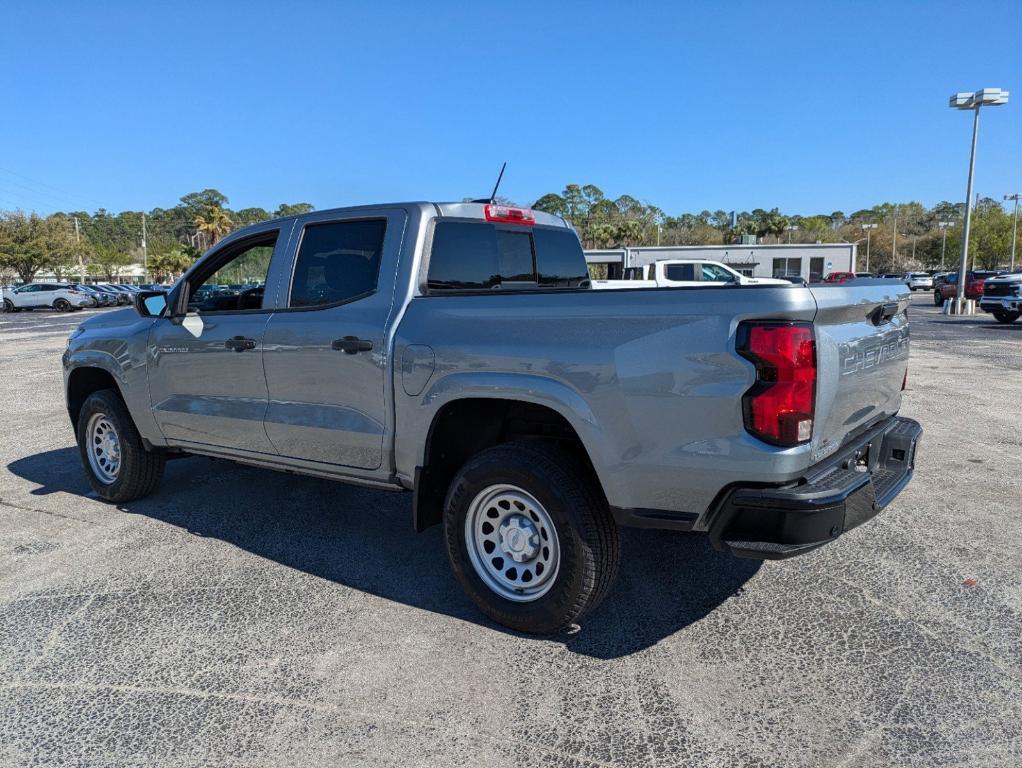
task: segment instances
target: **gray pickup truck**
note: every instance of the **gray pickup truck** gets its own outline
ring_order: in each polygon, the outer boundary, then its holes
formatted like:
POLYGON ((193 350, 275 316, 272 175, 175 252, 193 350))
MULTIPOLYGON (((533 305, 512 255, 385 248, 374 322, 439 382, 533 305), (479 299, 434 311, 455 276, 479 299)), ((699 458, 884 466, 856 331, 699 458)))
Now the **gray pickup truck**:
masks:
POLYGON ((560 217, 485 203, 411 203, 338 209, 278 219, 239 230, 212 248, 168 291, 139 293, 134 308, 90 318, 72 333, 63 360, 67 406, 88 478, 99 497, 122 504, 155 491, 168 458, 191 454, 228 458, 245 464, 413 493, 413 525, 420 530, 442 522, 451 567, 471 599, 493 620, 518 630, 549 633, 574 623, 603 599, 618 567, 620 525, 705 533, 716 547, 747 558, 784 558, 817 548, 877 514, 910 480, 921 428, 897 414, 907 372, 909 291, 903 283, 860 281, 822 286, 782 285, 592 290, 577 235, 560 217))

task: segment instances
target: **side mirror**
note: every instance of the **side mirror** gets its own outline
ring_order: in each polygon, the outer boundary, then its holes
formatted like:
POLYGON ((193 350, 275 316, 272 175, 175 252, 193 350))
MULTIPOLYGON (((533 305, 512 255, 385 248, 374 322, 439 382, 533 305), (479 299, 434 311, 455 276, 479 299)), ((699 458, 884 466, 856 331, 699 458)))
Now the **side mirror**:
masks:
POLYGON ((167 308, 167 296, 165 292, 161 291, 141 291, 136 294, 134 302, 135 308, 139 315, 143 317, 161 317, 167 308))

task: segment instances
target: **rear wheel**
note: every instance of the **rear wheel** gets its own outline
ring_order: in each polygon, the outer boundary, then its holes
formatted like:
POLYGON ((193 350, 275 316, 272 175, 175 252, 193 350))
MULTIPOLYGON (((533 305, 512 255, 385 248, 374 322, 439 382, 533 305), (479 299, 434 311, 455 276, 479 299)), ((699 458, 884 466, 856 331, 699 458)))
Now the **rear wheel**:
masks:
POLYGON ((619 557, 618 531, 602 494, 586 471, 571 455, 549 444, 524 442, 504 444, 484 451, 469 460, 456 475, 449 489, 444 512, 444 527, 449 558, 457 579, 478 608, 494 621, 516 630, 535 633, 553 633, 576 621, 601 603, 616 573, 619 557))
POLYGON ((81 460, 93 490, 104 500, 120 503, 144 497, 154 491, 162 478, 166 458, 162 452, 147 450, 119 394, 115 390, 107 389, 95 392, 87 398, 80 412, 77 425, 77 436, 81 460))
POLYGON ((997 322, 1006 324, 1010 324, 1019 318, 1022 313, 1002 310, 994 310, 992 313, 997 322))
POLYGON ((940 291, 934 291, 934 302, 935 306, 943 306, 943 298, 940 291))
POLYGON ((53 307, 54 309, 61 312, 66 312, 71 310, 71 306, 67 299, 59 298, 53 302, 53 307))

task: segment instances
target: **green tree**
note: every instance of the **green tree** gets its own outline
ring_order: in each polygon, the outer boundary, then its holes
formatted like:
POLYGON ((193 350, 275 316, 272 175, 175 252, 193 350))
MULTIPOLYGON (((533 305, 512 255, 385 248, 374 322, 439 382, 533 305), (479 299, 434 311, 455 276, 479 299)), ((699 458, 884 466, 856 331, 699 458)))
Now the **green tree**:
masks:
POLYGON ((306 213, 313 211, 315 208, 311 203, 295 203, 291 204, 285 203, 280 204, 274 213, 274 217, 278 218, 281 217, 306 213))
POLYGON ((88 269, 91 274, 104 277, 107 282, 112 282, 116 281, 121 271, 135 260, 131 253, 116 246, 107 243, 93 244, 93 252, 88 264, 88 269))
POLYGON ((18 211, 0 215, 0 266, 16 273, 23 282, 31 282, 40 270, 59 268, 64 271, 76 256, 75 241, 65 218, 59 217, 44 218, 34 213, 28 215, 18 211))
POLYGON ((208 188, 198 192, 188 193, 180 198, 182 206, 186 209, 193 215, 197 215, 201 212, 213 208, 226 208, 229 202, 229 200, 227 196, 215 189, 208 188))
POLYGON ((234 219, 239 227, 244 227, 274 218, 269 212, 262 208, 256 207, 241 209, 234 214, 234 219))
POLYGON ((217 206, 210 206, 203 212, 196 215, 194 222, 197 231, 206 237, 210 247, 214 245, 234 227, 230 216, 224 208, 217 206))
POLYGON ((163 283, 174 279, 188 269, 195 259, 179 247, 158 252, 149 258, 148 268, 155 282, 163 283))

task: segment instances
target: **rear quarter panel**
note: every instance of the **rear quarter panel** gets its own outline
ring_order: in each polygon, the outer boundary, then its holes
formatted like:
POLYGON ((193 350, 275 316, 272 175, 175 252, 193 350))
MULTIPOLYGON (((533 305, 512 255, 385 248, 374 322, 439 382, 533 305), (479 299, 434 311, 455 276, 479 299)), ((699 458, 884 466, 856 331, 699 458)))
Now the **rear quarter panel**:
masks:
POLYGON ((742 426, 741 397, 754 381, 754 366, 733 351, 737 324, 744 319, 812 320, 817 306, 807 288, 782 286, 429 296, 413 298, 395 335, 395 360, 421 357, 424 349, 431 350, 433 370, 418 374, 412 395, 403 388, 399 362, 395 387, 396 464, 399 475, 410 478, 423 461, 424 443, 434 416, 444 404, 460 397, 489 397, 523 400, 547 405, 564 415, 583 441, 612 506, 702 513, 725 484, 741 481, 790 479, 810 464, 810 446, 784 449, 769 446, 747 435, 742 426))

